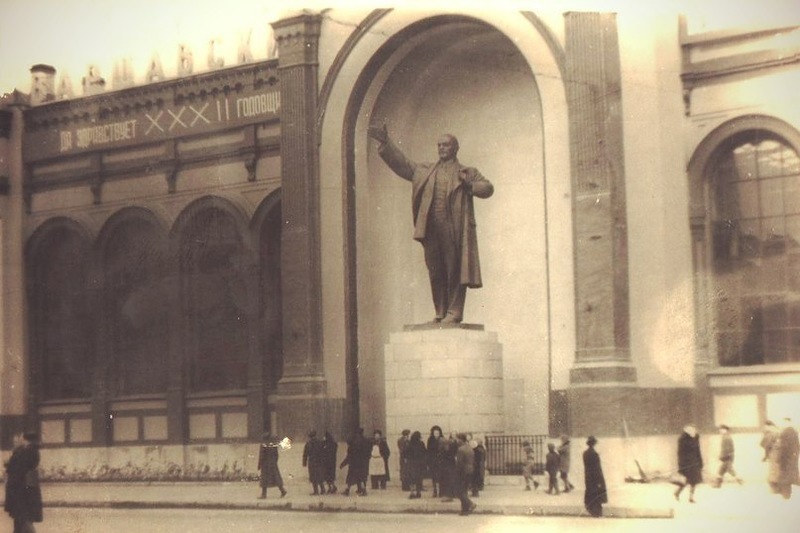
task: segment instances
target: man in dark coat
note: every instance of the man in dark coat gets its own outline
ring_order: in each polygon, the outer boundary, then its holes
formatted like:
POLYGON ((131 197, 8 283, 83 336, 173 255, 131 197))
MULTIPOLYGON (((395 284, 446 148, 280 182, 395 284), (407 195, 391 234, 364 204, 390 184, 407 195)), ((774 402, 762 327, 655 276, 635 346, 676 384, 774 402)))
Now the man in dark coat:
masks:
POLYGON ((347 488, 343 491, 343 496, 349 496, 351 486, 355 485, 357 488, 357 494, 363 496, 367 496, 366 483, 369 473, 369 463, 372 447, 372 443, 369 439, 365 438, 363 428, 358 427, 348 443, 347 455, 340 465, 340 469, 349 466, 346 481, 347 488))
POLYGON ((401 437, 397 441, 398 452, 401 484, 401 488, 403 491, 407 491, 411 490, 407 472, 407 460, 406 453, 409 442, 410 430, 405 428, 401 433, 401 437))
POLYGON ((481 439, 477 439, 474 443, 473 451, 474 455, 474 472, 471 496, 478 497, 480 491, 484 490, 486 459, 486 450, 481 439))
POLYGON ((330 432, 326 432, 322 445, 323 465, 323 476, 324 480, 327 485, 327 494, 335 494, 338 490, 335 483, 336 477, 338 444, 330 432))
POLYGON ((457 474, 457 485, 456 492, 461 504, 461 510, 460 515, 465 516, 473 512, 477 505, 469 499, 468 493, 468 489, 472 481, 474 473, 474 453, 467 440, 466 434, 459 433, 456 439, 458 445, 455 456, 455 470, 457 474))
POLYGON ((462 321, 465 298, 467 288, 480 288, 482 284, 478 253, 473 201, 473 197, 488 198, 494 193, 493 185, 475 169, 461 165, 457 159, 459 144, 455 136, 447 134, 440 137, 437 144, 439 160, 436 164, 419 164, 409 160, 389 138, 385 123, 382 127, 369 127, 369 135, 380 142, 378 153, 390 168, 399 176, 412 183, 412 204, 414 227, 414 239, 422 243, 429 275, 435 310, 434 322, 457 323, 462 321))
POLYGON ((598 440, 593 436, 590 436, 586 442, 588 448, 584 451, 583 456, 586 489, 584 497, 584 502, 586 510, 594 517, 598 517, 602 516, 602 505, 608 502, 606 485, 599 455, 594 448, 598 440))
POLYGON ((313 487, 313 491, 312 495, 325 494, 324 481, 324 467, 323 444, 317 437, 317 432, 313 430, 308 434, 308 439, 304 447, 302 461, 303 466, 308 468, 309 480, 313 487))
POLYGON ((422 485, 424 476, 427 469, 427 456, 426 449, 419 431, 415 431, 412 435, 405 449, 406 463, 406 473, 411 492, 409 499, 421 498, 422 485))
POLYGON ((439 449, 443 446, 443 434, 440 426, 436 425, 431 427, 430 433, 428 438, 426 447, 428 462, 428 472, 432 480, 433 492, 432 497, 438 497, 441 480, 441 455, 443 451, 439 449))
POLYGON ((720 462, 717 478, 713 486, 718 489, 721 485, 726 472, 733 476, 738 483, 742 485, 742 480, 737 475, 734 467, 735 449, 733 440, 730 434, 730 430, 728 426, 723 424, 719 428, 721 436, 721 445, 719 458, 720 462))
POLYGON ((38 435, 34 433, 26 433, 14 437, 14 449, 9 460, 5 465, 6 473, 6 484, 4 510, 12 517, 14 524, 14 533, 26 533, 34 531, 33 523, 42 522, 43 518, 41 489, 38 480, 38 467, 40 459, 38 443, 38 435))
POLYGON ((267 487, 278 487, 283 498, 288 493, 285 489, 280 471, 278 467, 278 457, 279 441, 273 438, 269 432, 264 432, 260 447, 258 463, 258 468, 260 472, 260 481, 261 493, 258 499, 266 499, 267 487))
POLYGON ((679 500, 680 494, 687 484, 690 486, 690 490, 689 503, 695 503, 694 496, 696 485, 702 482, 702 474, 703 462, 700 449, 699 440, 699 436, 694 426, 690 424, 685 426, 682 434, 678 440, 678 473, 685 477, 685 482, 679 483, 674 495, 676 500, 679 500))
POLYGON ((777 439, 769 452, 769 474, 768 481, 773 492, 781 494, 784 499, 790 499, 792 492, 792 484, 799 484, 798 459, 800 452, 800 442, 797 431, 792 426, 790 418, 784 419, 785 426, 780 432, 777 439))

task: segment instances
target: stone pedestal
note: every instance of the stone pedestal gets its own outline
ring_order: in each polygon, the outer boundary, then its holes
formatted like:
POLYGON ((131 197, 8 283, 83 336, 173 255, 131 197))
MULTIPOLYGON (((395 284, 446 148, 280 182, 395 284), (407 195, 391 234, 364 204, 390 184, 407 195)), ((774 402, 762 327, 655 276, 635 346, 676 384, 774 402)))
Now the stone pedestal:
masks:
POLYGON ((496 333, 484 331, 482 325, 461 324, 449 326, 434 324, 404 327, 404 331, 391 334, 389 343, 385 347, 386 435, 398 435, 404 429, 419 430, 426 439, 431 426, 440 425, 446 434, 455 431, 471 432, 475 434, 500 433, 505 429, 502 345, 498 342, 496 333))

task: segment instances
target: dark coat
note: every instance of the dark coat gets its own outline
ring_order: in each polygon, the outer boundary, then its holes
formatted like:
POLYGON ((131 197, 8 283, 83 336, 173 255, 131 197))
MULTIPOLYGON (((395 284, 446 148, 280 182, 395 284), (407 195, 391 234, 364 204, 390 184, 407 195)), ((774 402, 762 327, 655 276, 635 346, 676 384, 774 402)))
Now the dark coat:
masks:
POLYGON ((428 472, 433 482, 439 483, 441 479, 440 469, 441 470, 440 446, 442 446, 443 438, 441 435, 437 438, 431 434, 428 439, 426 448, 427 452, 428 472))
POLYGON ((278 447, 273 443, 261 443, 258 464, 258 468, 260 472, 260 485, 262 488, 278 486, 283 487, 283 480, 278 465, 278 447))
POLYGON ((568 474, 570 470, 570 442, 566 441, 558 447, 558 451, 560 462, 559 471, 568 474))
POLYGON ((486 455, 486 449, 482 444, 478 444, 473 450, 475 463, 474 482, 474 487, 480 490, 484 490, 485 477, 486 455))
POLYGON ((369 472, 369 463, 372 445, 372 441, 366 438, 362 435, 355 435, 348 443, 347 455, 340 465, 340 467, 349 466, 346 480, 347 485, 354 485, 367 482, 369 472))
POLYGON ((699 440, 699 434, 692 437, 684 432, 680 437, 678 441, 678 472, 686 477, 688 485, 696 485, 702 482, 702 476, 703 462, 700 449, 699 440))
POLYGON ((312 484, 320 484, 325 480, 324 470, 325 462, 323 442, 316 438, 312 438, 305 443, 302 461, 303 466, 308 468, 309 480, 312 484))
POLYGON ((409 484, 414 484, 421 483, 425 475, 427 467, 427 454, 425 446, 421 440, 412 440, 407 443, 405 450, 406 464, 406 470, 407 480, 409 484))
MULTIPOLYGON (((477 243, 476 223, 474 215, 473 196, 489 198, 494 192, 493 185, 474 168, 462 166, 458 163, 458 179, 453 179, 448 187, 447 201, 449 217, 452 227, 452 233, 458 240, 458 246, 461 251, 461 283, 471 288, 480 288, 482 283, 477 243)), ((414 239, 422 242, 425 238, 427 219, 433 193, 433 182, 431 178, 437 165, 428 163, 420 164, 409 160, 393 142, 388 141, 379 147, 379 154, 390 168, 398 175, 412 183, 412 208, 414 224, 414 239)))
POLYGON ((325 439, 322 442, 323 470, 323 480, 330 483, 334 483, 336 479, 338 444, 330 433, 326 433, 325 439))
POLYGON ((43 518, 41 490, 38 481, 38 467, 40 458, 38 446, 34 444, 26 444, 15 449, 6 465, 6 488, 4 510, 13 518, 33 522, 42 522, 43 518))
MULTIPOLYGON (((385 474, 385 480, 388 481, 390 480, 390 473, 389 468, 388 459, 390 455, 390 450, 387 442, 385 438, 380 438, 380 439, 372 441, 371 446, 377 445, 380 455, 383 460, 385 474)), ((372 448, 370 448, 370 458, 372 454, 372 448)))
POLYGON ((472 478, 474 474, 474 452, 470 445, 466 442, 460 442, 457 446, 455 453, 455 470, 458 481, 462 487, 468 487, 471 483, 472 478))
MULTIPOLYGON (((585 507, 591 511, 594 509, 599 509, 601 505, 608 502, 606 485, 602 469, 600 457, 593 447, 588 447, 583 454, 584 471, 586 491, 585 490, 584 501, 585 507)), ((593 516, 596 513, 592 512, 593 516)))
POLYGON ((553 452, 548 452, 546 456, 545 469, 549 475, 554 477, 558 475, 559 471, 560 463, 560 459, 559 454, 555 451, 551 451, 553 452))
POLYGON ((769 457, 769 470, 768 481, 773 484, 782 485, 798 484, 800 482, 798 472, 798 455, 800 452, 800 444, 797 431, 793 427, 788 427, 782 430, 771 449, 769 457))

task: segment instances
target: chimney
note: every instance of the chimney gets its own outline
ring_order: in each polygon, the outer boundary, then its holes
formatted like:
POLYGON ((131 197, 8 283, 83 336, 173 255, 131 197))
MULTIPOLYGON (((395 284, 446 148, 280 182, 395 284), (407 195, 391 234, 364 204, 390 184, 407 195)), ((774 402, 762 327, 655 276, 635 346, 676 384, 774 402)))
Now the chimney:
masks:
POLYGON ((32 82, 30 98, 30 102, 33 107, 40 104, 55 100, 55 81, 56 69, 50 65, 42 64, 36 64, 30 68, 32 82))

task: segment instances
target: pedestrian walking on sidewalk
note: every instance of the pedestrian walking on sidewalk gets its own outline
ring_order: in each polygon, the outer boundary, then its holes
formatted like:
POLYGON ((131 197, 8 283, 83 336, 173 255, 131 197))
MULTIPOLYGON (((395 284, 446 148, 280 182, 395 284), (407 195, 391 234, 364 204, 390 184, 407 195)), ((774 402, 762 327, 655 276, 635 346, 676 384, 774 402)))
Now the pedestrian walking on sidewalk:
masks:
POLYGON ((597 443, 597 439, 593 436, 589 436, 586 442, 588 447, 583 454, 583 458, 585 477, 585 485, 586 489, 584 497, 584 502, 586 510, 594 517, 598 517, 602 516, 602 505, 608 502, 606 485, 599 455, 594 448, 597 443))
POLYGON ((317 438, 316 430, 312 430, 308 435, 308 439, 304 447, 302 462, 303 466, 308 468, 309 480, 312 485, 313 495, 325 494, 324 479, 324 467, 323 442, 317 438))
POLYGON ((336 479, 337 463, 337 458, 338 444, 330 432, 326 431, 322 446, 323 464, 323 477, 327 487, 327 494, 335 494, 338 490, 335 483, 336 479))
POLYGON ((690 488, 689 503, 695 503, 694 497, 696 486, 702 482, 702 474, 703 462, 699 442, 699 436, 694 425, 690 424, 684 427, 682 435, 678 438, 678 472, 682 477, 677 481, 678 487, 674 493, 675 499, 679 501, 680 495, 684 488, 688 485, 690 488))
POLYGON ((549 479, 549 483, 547 493, 550 494, 559 495, 558 478, 560 463, 560 457, 556 450, 554 443, 548 443, 548 452, 546 456, 545 466, 549 479))
POLYGON ((720 465, 717 478, 713 487, 720 488, 725 474, 728 473, 735 478, 738 483, 742 485, 742 480, 737 475, 733 466, 735 451, 733 439, 730 434, 730 430, 728 426, 723 424, 719 428, 721 436, 721 446, 719 459, 720 465))
POLYGON ((460 516, 465 516, 471 514, 477 505, 469 499, 468 492, 474 473, 474 453, 467 440, 466 434, 460 433, 456 436, 457 448, 455 458, 455 464, 457 475, 457 493, 461 506, 460 516))
POLYGON ((372 490, 380 489, 385 490, 390 477, 388 466, 388 459, 390 455, 390 450, 386 440, 383 436, 382 430, 374 430, 369 464, 369 468, 372 490))
POLYGON ((481 439, 476 439, 474 442, 473 451, 475 459, 474 464, 474 472, 471 496, 478 497, 480 491, 484 490, 485 478, 486 454, 486 450, 481 439))
POLYGON ((287 494, 278 465, 278 451, 280 447, 279 440, 273 438, 269 432, 264 432, 259 454, 258 464, 258 468, 260 472, 260 481, 261 493, 258 499, 265 499, 267 495, 267 487, 279 487, 282 499, 287 494))
POLYGON ((408 499, 414 499, 421 498, 421 494, 424 475, 427 468, 427 454, 426 449, 419 431, 415 431, 412 435, 405 450, 406 460, 406 472, 411 493, 408 499))
POLYGON ((773 492, 779 494, 785 499, 790 499, 792 492, 792 485, 800 483, 798 468, 798 456, 800 452, 800 442, 797 431, 792 426, 791 419, 787 417, 784 421, 784 426, 769 453, 770 467, 768 481, 773 492))
POLYGON ((6 475, 5 498, 4 508, 13 520, 13 533, 35 533, 34 523, 43 522, 42 499, 41 490, 39 485, 38 468, 40 457, 37 433, 28 432, 23 434, 14 435, 14 446, 11 457, 5 464, 6 475))
POLYGON ((401 435, 401 436, 397 441, 401 487, 402 492, 411 490, 410 482, 408 478, 407 461, 406 453, 409 442, 409 437, 411 433, 409 429, 403 429, 401 435))
POLYGON ((560 438, 561 443, 558 450, 560 461, 559 466, 560 476, 564 484, 564 492, 567 493, 574 489, 574 485, 572 485, 568 478, 570 467, 570 438, 566 435, 562 435, 560 438))
POLYGON ((354 484, 357 488, 357 495, 363 496, 367 495, 366 483, 369 475, 369 467, 372 444, 370 440, 364 437, 364 429, 360 427, 356 429, 354 434, 348 443, 347 455, 340 465, 340 469, 348 466, 346 481, 347 488, 342 492, 345 497, 350 495, 350 489, 354 484))
POLYGON ((538 489, 539 483, 535 478, 535 471, 536 463, 534 450, 529 441, 524 441, 522 444, 523 451, 525 455, 525 458, 523 466, 523 475, 525 482, 525 490, 530 492, 532 484, 534 490, 538 489))

